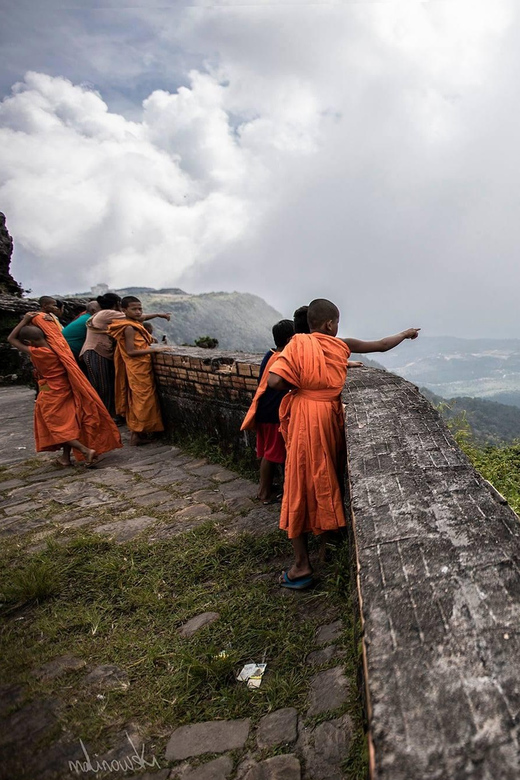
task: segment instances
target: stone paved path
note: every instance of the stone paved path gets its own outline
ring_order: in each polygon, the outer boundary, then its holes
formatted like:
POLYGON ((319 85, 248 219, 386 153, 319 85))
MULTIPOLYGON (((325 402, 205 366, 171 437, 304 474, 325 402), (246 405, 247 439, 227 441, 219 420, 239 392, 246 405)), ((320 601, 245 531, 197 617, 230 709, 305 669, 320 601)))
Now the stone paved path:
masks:
MULTIPOLYGON (((231 534, 244 530, 261 535, 276 528, 279 507, 261 507, 253 500, 255 485, 227 469, 189 456, 171 445, 159 443, 139 448, 127 447, 106 455, 95 469, 87 470, 81 465, 63 471, 54 466, 54 454, 34 455, 31 425, 34 392, 25 388, 0 389, 0 465, 5 467, 0 476, 0 537, 13 539, 29 552, 39 551, 50 537, 58 541, 85 530, 109 536, 119 544, 140 536, 151 542, 171 538, 211 519, 231 534)), ((336 663, 335 667, 317 673, 310 690, 306 713, 290 708, 271 713, 254 726, 249 720, 219 721, 183 726, 173 732, 159 766, 138 773, 133 777, 180 780, 283 780, 340 780, 343 776, 340 767, 348 752, 353 728, 348 715, 340 715, 311 729, 304 722, 305 715, 319 716, 332 709, 340 709, 347 699, 349 686, 341 666, 341 653, 334 643, 342 624, 323 625, 308 662, 322 669, 324 664, 336 663), (286 753, 265 758, 266 752, 283 748, 286 753), (203 760, 209 754, 223 754, 211 760, 203 760)), ((129 777, 120 768, 105 775, 84 767, 79 774, 66 770, 69 760, 85 759, 79 752, 68 753, 58 740, 36 756, 27 747, 57 727, 59 702, 47 700, 25 703, 21 686, 15 681, 2 679, 0 717, 0 778, 17 779, 5 768, 14 753, 27 754, 27 766, 33 767, 22 777, 57 778, 100 776, 129 777)), ((107 664, 93 669, 86 665, 85 685, 125 688, 129 676, 115 665, 107 664)), ((37 674, 48 679, 85 666, 85 660, 64 656, 47 663, 37 674)), ((117 762, 129 753, 125 734, 103 759, 117 762)), ((186 636, 216 618, 212 612, 184 625, 186 636)), ((141 745, 138 731, 132 736, 136 745, 141 745)))

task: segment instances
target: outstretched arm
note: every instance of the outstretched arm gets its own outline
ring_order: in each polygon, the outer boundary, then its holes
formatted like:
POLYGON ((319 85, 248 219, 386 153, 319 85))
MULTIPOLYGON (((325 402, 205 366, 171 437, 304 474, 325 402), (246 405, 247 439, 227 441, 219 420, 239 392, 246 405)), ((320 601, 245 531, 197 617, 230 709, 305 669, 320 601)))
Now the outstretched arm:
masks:
POLYGON ((18 339, 18 334, 23 327, 31 323, 33 319, 39 312, 27 312, 18 324, 7 337, 9 344, 22 352, 30 354, 30 348, 18 339))
POLYGON ((353 353, 360 353, 385 352, 394 348, 406 339, 416 339, 419 334, 420 328, 410 328, 400 333, 377 340, 373 341, 365 341, 353 338, 348 338, 342 339, 353 353))
POLYGON ((150 320, 151 319, 156 318, 160 318, 165 319, 170 322, 171 314, 169 313, 152 313, 150 314, 143 314, 140 320, 141 322, 150 320))

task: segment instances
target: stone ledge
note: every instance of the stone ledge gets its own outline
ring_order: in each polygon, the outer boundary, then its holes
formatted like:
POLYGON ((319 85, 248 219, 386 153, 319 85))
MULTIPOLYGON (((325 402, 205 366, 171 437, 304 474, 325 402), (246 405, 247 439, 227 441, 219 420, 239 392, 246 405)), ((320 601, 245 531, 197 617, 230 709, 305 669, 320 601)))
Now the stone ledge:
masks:
POLYGON ((364 658, 371 747, 371 776, 380 780, 432 780, 439 778, 519 778, 518 732, 520 643, 517 630, 520 623, 520 526, 517 516, 492 492, 458 447, 435 410, 413 385, 385 371, 365 369, 350 373, 342 399, 346 402, 350 497, 357 559, 359 598, 364 629, 364 658))

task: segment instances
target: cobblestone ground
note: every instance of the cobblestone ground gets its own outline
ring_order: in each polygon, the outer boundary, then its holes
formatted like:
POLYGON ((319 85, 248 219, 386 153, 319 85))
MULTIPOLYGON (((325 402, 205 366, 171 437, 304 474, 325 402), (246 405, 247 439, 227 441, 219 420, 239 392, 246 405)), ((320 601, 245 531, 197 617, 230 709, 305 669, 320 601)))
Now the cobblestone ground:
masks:
MULTIPOLYGON (((0 487, 0 534, 33 553, 44 547, 47 539, 63 540, 86 530, 123 542, 139 537, 153 543, 185 532, 208 520, 223 525, 231 533, 246 530, 259 535, 276 528, 279 507, 261 507, 254 501, 255 485, 230 470, 187 455, 174 446, 159 443, 140 448, 127 447, 106 455, 95 469, 87 470, 81 466, 59 471, 51 454, 34 455, 32 435, 33 391, 26 388, 0 389, 0 487)), ((340 665, 342 654, 334 642, 342 627, 328 612, 307 661, 317 667, 305 711, 287 708, 272 712, 255 725, 246 719, 184 725, 171 733, 164 756, 158 756, 158 765, 131 776, 146 779, 222 780, 233 778, 252 780, 284 779, 331 780, 343 778, 340 766, 347 755, 352 733, 351 719, 341 709, 347 699, 349 684, 340 665), (283 754, 264 758, 266 750, 276 753, 278 748, 283 754), (305 716, 314 718, 312 728, 304 725, 305 716)), ((1 691, 0 724, 0 777, 16 778, 7 768, 13 755, 26 756, 31 778, 59 778, 105 776, 84 763, 79 773, 69 771, 68 760, 86 760, 79 750, 62 744, 59 726, 59 700, 28 700, 21 681, 3 679, 1 691)), ((111 665, 93 667, 88 660, 64 656, 54 659, 44 668, 30 673, 65 677, 71 670, 82 671, 78 684, 95 686, 127 680, 127 672, 111 665)), ((130 776, 119 761, 129 752, 125 733, 109 753, 96 759, 115 762, 107 776, 130 776)), ((186 637, 215 618, 212 613, 197 615, 184 627, 186 637)), ((137 727, 132 739, 139 746, 139 731, 137 727)))

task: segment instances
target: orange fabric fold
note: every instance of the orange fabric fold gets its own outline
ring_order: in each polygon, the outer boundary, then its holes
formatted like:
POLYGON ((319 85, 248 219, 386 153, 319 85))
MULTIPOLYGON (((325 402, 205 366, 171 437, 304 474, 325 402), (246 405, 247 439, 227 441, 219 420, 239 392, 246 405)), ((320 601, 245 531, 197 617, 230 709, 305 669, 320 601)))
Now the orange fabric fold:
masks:
POLYGON ((255 417, 259 400, 266 391, 270 367, 280 355, 279 351, 273 353, 267 362, 251 404, 242 424, 240 430, 253 430, 256 428, 255 417))
POLYGON ((285 440, 287 452, 284 490, 279 527, 287 531, 290 539, 307 532, 320 534, 328 530, 335 530, 346 525, 341 487, 346 456, 343 407, 339 398, 346 379, 349 348, 339 339, 316 332, 295 335, 269 370, 296 387, 285 396, 280 407, 280 428, 285 440))
POLYGON ((164 430, 153 370, 151 354, 130 357, 126 351, 125 332, 126 328, 130 326, 134 329, 134 345, 136 350, 147 349, 152 342, 152 337, 140 322, 128 319, 114 321, 108 328, 108 333, 116 340, 116 347, 114 355, 115 371, 115 397, 117 413, 124 416, 130 430, 139 433, 159 432, 164 430))
MULTIPOLYGON (((77 439, 83 444, 100 454, 122 447, 119 431, 96 393, 79 367, 70 349, 57 324, 42 313, 33 318, 32 323, 43 331, 50 347, 30 347, 30 358, 39 375, 38 383, 40 390, 35 404, 34 427, 36 451, 53 451, 61 448, 66 441, 77 439)), ((83 460, 83 455, 78 451, 74 452, 76 459, 83 460)))

